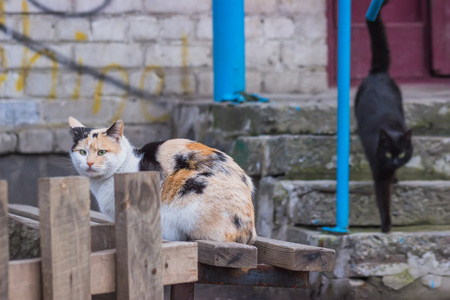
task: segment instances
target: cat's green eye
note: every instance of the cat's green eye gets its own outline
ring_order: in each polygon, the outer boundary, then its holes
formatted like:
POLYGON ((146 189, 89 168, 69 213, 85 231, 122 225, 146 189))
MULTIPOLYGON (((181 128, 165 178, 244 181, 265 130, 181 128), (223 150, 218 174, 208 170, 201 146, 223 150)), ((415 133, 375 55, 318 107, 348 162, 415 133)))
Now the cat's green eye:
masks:
POLYGON ((79 151, 81 155, 85 156, 87 153, 85 150, 81 150, 79 151))
POLYGON ((106 150, 100 150, 99 152, 98 150, 98 155, 101 156, 105 155, 107 152, 106 150))
POLYGON ((391 158, 392 157, 392 153, 388 152, 386 152, 386 156, 387 158, 391 158))
POLYGON ((403 152, 399 154, 398 157, 401 158, 405 157, 405 153, 403 152))

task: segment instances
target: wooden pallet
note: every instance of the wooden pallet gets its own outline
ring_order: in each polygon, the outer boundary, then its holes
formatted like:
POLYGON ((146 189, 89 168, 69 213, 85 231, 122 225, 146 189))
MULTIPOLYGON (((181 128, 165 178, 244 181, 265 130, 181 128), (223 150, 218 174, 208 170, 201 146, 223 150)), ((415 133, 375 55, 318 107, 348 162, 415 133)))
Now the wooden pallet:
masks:
POLYGON ((80 293, 87 296, 114 293, 107 299, 161 299, 162 299, 162 285, 171 285, 171 299, 194 299, 194 283, 301 288, 308 288, 309 271, 328 272, 333 271, 335 262, 335 250, 297 244, 259 237, 254 245, 208 241, 182 242, 161 241, 159 214, 159 174, 152 172, 137 173, 116 175, 116 225, 100 213, 89 211, 89 192, 87 179, 79 177, 51 178, 41 179, 39 183, 39 204, 41 209, 29 206, 13 204, 7 205, 7 183, 0 181, 0 278, 8 278, 7 285, 0 279, 0 299, 63 299, 79 299, 80 293), (8 261, 8 232, 3 230, 9 220, 18 226, 25 226, 29 233, 40 234, 41 258, 24 259, 8 261), (152 191, 152 196, 137 193, 142 185, 146 185, 145 189, 152 191))

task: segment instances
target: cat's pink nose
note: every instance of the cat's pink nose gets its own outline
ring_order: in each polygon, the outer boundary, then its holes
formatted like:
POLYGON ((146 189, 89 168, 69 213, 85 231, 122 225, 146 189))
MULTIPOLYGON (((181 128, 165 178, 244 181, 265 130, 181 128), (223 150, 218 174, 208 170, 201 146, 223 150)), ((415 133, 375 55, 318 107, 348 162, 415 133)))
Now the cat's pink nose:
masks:
POLYGON ((87 162, 87 163, 89 166, 90 169, 94 163, 95 162, 87 162))

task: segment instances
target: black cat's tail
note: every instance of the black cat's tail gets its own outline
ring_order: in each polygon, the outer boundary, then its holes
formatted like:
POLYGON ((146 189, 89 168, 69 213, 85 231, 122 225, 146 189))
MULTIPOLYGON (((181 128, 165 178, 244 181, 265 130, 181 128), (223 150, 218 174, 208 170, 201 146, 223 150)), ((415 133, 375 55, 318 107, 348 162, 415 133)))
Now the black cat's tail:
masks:
POLYGON ((371 42, 371 50, 372 56, 370 74, 379 73, 386 73, 389 71, 390 63, 390 52, 386 33, 384 24, 380 17, 381 11, 378 15, 376 20, 372 22, 366 20, 368 28, 371 42))

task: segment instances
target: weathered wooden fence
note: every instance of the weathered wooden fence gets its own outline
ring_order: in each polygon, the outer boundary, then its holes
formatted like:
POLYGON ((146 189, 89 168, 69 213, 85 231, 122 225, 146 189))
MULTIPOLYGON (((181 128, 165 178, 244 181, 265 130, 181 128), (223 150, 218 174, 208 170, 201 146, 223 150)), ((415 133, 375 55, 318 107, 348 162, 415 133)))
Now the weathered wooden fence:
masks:
POLYGON ((89 179, 81 177, 44 178, 39 180, 39 209, 28 206, 7 204, 7 183, 0 180, 0 299, 20 300, 25 299, 90 299, 92 295, 109 294, 109 299, 163 299, 163 285, 172 285, 171 299, 193 299, 195 283, 307 288, 309 271, 330 271, 334 270, 335 254, 333 250, 273 240, 259 237, 253 246, 234 243, 207 241, 185 242, 162 242, 161 233, 159 184, 159 174, 155 172, 115 174, 116 219, 114 224, 101 214, 90 211, 89 179), (8 220, 21 223, 29 230, 40 231, 40 258, 10 260, 8 246, 8 220))

